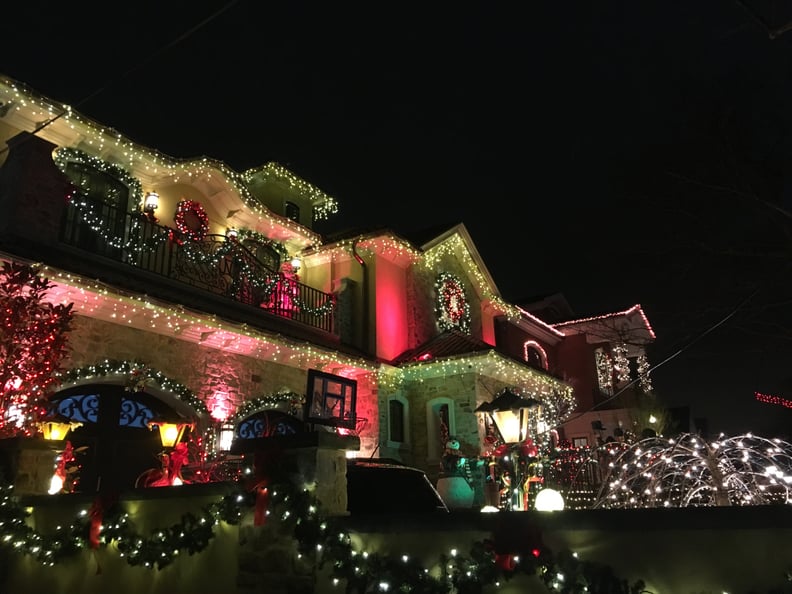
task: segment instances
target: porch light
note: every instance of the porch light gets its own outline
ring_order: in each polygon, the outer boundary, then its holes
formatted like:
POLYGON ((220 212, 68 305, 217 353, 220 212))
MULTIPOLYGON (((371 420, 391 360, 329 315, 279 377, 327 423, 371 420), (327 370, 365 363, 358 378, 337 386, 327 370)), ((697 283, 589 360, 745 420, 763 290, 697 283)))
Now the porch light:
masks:
POLYGON ((144 212, 148 214, 152 214, 158 209, 159 203, 159 196, 156 192, 150 191, 145 195, 144 206, 144 212))
POLYGON ((525 398, 506 388, 493 401, 483 403, 473 411, 477 413, 487 413, 492 420, 504 443, 511 444, 522 442, 528 436, 529 420, 528 410, 539 406, 541 402, 532 398, 525 398))
POLYGON ((235 436, 235 427, 233 423, 222 423, 218 431, 217 448, 220 452, 226 452, 230 451, 233 440, 235 436))
POLYGON ((226 237, 229 239, 234 239, 234 240, 238 238, 238 230, 234 227, 230 227, 226 229, 226 237))
POLYGON ((296 273, 300 270, 301 266, 301 262, 300 258, 296 257, 295 257, 291 259, 290 263, 292 267, 294 272, 296 273))
POLYGON ((43 436, 46 440, 63 440, 66 436, 73 426, 78 426, 82 424, 74 424, 68 422, 48 421, 39 423, 39 427, 42 432, 43 436))
POLYGON ((182 438, 184 431, 188 424, 184 423, 158 422, 151 422, 150 426, 157 426, 159 430, 162 446, 165 448, 173 448, 182 438))

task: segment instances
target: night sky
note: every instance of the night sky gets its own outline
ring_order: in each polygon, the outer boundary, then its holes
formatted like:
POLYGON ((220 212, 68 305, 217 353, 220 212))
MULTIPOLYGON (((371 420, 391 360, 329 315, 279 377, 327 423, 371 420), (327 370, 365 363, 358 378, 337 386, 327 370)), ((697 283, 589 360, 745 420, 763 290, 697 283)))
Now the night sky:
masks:
POLYGON ((619 1, 522 3, 369 3, 356 6, 322 3, 207 2, 105 3, 96 11, 70 3, 43 9, 19 2, 1 11, 6 24, 0 72, 134 140, 176 158, 212 157, 241 172, 274 160, 339 200, 340 212, 316 227, 320 233, 385 226, 402 233, 464 222, 504 298, 515 303, 560 291, 580 317, 642 305, 659 337, 649 352, 657 397, 670 406, 688 405, 694 417, 706 417, 709 430, 733 434, 751 430, 766 436, 792 435, 792 408, 754 401, 755 390, 792 401, 792 175, 792 30, 792 3, 772 0, 619 1))

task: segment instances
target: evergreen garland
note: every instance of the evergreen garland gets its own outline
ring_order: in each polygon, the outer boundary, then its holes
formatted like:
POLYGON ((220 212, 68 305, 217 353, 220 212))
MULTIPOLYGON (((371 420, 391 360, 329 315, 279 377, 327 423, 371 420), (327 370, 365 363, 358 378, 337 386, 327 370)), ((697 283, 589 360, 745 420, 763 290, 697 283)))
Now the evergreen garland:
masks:
POLYGON ((208 410, 204 402, 193 394, 188 388, 139 361, 126 361, 107 359, 99 363, 69 370, 58 375, 63 384, 72 384, 95 377, 103 377, 109 375, 123 375, 127 376, 126 390, 131 391, 142 391, 149 380, 153 381, 163 389, 171 392, 199 413, 206 414, 208 410))
MULTIPOLYGON (((346 582, 346 593, 361 594, 384 591, 435 594, 481 594, 486 586, 496 586, 521 574, 537 576, 552 594, 649 594, 642 579, 631 582, 616 575, 611 566, 581 560, 571 551, 563 550, 555 554, 544 546, 536 548, 525 558, 496 553, 493 541, 485 539, 472 542, 467 554, 456 550, 440 555, 434 565, 424 566, 419 560, 406 556, 361 552, 353 547, 350 536, 343 528, 341 518, 324 516, 320 505, 311 491, 284 482, 272 484, 267 521, 279 522, 279 533, 292 532, 299 554, 315 562, 318 568, 329 567, 333 579, 346 582), (438 567, 440 572, 430 572, 431 567, 438 567)), ((103 516, 97 547, 114 547, 129 565, 161 570, 174 562, 183 550, 191 555, 205 550, 215 535, 214 528, 221 522, 238 526, 244 514, 253 508, 255 497, 252 491, 241 489, 237 492, 226 495, 216 502, 204 506, 199 513, 185 513, 179 522, 145 535, 139 534, 120 504, 111 505, 103 516)), ((12 486, 0 485, 0 545, 50 566, 89 549, 90 515, 82 514, 69 527, 60 527, 52 534, 40 534, 25 523, 30 514, 12 495, 12 486)), ((781 590, 770 590, 767 594, 779 594, 781 590)))

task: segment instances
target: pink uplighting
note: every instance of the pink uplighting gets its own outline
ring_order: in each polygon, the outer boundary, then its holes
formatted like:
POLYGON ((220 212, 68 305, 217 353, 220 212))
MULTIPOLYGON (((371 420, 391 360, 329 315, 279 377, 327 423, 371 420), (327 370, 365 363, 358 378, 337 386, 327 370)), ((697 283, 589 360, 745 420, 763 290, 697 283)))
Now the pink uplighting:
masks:
POLYGON ((222 422, 227 420, 231 416, 232 406, 228 392, 216 391, 207 404, 210 414, 214 419, 222 422))

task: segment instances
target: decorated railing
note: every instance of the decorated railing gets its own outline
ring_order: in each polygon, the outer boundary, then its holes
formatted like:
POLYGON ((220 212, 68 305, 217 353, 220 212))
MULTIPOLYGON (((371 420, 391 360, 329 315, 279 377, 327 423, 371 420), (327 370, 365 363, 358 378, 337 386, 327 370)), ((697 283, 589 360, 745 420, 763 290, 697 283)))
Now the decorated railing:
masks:
POLYGON ((205 235, 198 239, 186 236, 176 229, 161 225, 139 212, 126 212, 110 204, 92 199, 78 192, 70 196, 62 225, 60 240, 65 244, 184 283, 198 289, 222 295, 240 303, 329 332, 334 332, 334 296, 301 283, 296 279, 265 265, 237 240, 223 235, 205 235))

